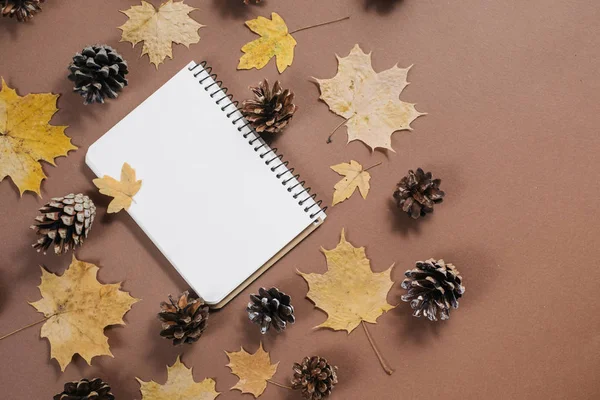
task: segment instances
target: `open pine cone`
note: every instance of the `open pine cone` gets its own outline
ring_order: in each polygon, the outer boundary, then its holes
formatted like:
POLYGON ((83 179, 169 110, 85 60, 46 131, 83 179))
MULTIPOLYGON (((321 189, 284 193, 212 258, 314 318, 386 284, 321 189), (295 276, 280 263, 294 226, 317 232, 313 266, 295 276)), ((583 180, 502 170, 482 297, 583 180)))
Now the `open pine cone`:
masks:
POLYGON ((277 80, 270 91, 268 80, 264 79, 257 87, 250 87, 256 98, 243 101, 241 111, 244 116, 251 124, 254 129, 259 133, 265 132, 273 134, 279 132, 289 124, 297 108, 293 103, 294 94, 288 89, 283 90, 280 84, 277 80))
POLYGON ((316 356, 304 358, 301 363, 294 363, 293 369, 294 375, 291 383, 293 389, 300 390, 304 398, 310 400, 321 400, 329 397, 334 387, 338 382, 337 377, 337 367, 330 365, 326 359, 316 356))
POLYGON ((445 193, 439 189, 441 179, 432 179, 431 172, 424 173, 424 171, 419 167, 416 172, 409 170, 408 175, 402 178, 398 184, 396 190, 393 195, 396 200, 398 207, 414 219, 425 216, 427 213, 431 213, 435 204, 442 202, 445 193))
POLYGON ((35 218, 38 224, 30 226, 40 237, 37 242, 32 245, 38 252, 43 251, 45 254, 47 250, 53 244, 55 254, 62 254, 83 245, 84 240, 88 235, 94 220, 96 213, 96 208, 93 202, 88 196, 81 194, 70 194, 63 197, 52 198, 50 202, 40 209, 41 214, 35 218))
POLYGON ((437 321, 437 315, 438 311, 441 320, 446 320, 450 318, 450 311, 451 307, 457 309, 459 305, 458 299, 464 294, 465 288, 462 284, 462 278, 459 274, 459 272, 453 264, 446 263, 441 259, 437 261, 433 258, 426 261, 417 261, 415 269, 406 271, 405 275, 407 278, 402 282, 401 287, 409 291, 407 294, 402 296, 401 299, 406 302, 410 302, 414 317, 426 316, 430 321, 437 321))
POLYGON ((68 68, 70 72, 68 79, 75 83, 74 91, 80 94, 85 99, 83 104, 98 103, 103 103, 106 97, 113 99, 118 97, 118 93, 129 83, 125 77, 128 72, 128 66, 126 61, 112 47, 105 45, 86 46, 80 53, 76 53, 71 63, 68 68))
POLYGON ((273 287, 268 290, 260 287, 258 295, 250 294, 251 301, 248 303, 247 310, 250 320, 261 327, 261 333, 265 334, 271 326, 278 332, 285 330, 288 323, 291 324, 295 323, 294 309, 291 303, 291 297, 273 287))
POLYGON ((5 17, 16 17, 19 22, 25 22, 29 20, 37 13, 42 11, 41 4, 46 0, 0 0, 0 14, 5 17))
POLYGON ((52 400, 115 400, 114 394, 110 393, 111 389, 109 385, 100 378, 96 378, 91 380, 86 379, 82 379, 79 381, 69 382, 64 385, 64 391, 61 393, 54 396, 52 400))
POLYGON ((185 343, 190 344, 195 342, 199 339, 206 328, 209 314, 209 307, 205 305, 202 298, 190 298, 187 290, 180 295, 179 299, 176 302, 170 294, 169 297, 169 303, 165 302, 161 302, 161 310, 158 316, 162 323, 162 328, 160 335, 165 338, 173 340, 173 345, 179 345, 185 343))

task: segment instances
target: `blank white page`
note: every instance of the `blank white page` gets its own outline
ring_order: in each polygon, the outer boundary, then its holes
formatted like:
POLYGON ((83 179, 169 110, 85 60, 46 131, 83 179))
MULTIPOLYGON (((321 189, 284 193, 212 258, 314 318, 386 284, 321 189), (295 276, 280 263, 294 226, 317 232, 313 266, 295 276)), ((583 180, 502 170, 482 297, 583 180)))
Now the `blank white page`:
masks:
POLYGON ((307 228, 324 220, 325 214, 277 156, 249 127, 229 99, 203 67, 192 62, 171 79, 90 147, 85 161, 97 176, 109 175, 119 180, 122 164, 127 162, 136 170, 137 178, 142 180, 142 186, 128 211, 131 216, 194 290, 210 304, 217 304, 307 228))

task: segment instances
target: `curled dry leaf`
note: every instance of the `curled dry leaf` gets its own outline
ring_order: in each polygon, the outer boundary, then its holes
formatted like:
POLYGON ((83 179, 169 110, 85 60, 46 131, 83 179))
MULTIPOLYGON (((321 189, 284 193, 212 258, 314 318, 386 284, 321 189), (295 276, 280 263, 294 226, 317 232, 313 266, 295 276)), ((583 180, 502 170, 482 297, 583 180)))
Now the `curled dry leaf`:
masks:
POLYGON ((286 68, 292 64, 294 56, 294 49, 297 43, 291 35, 285 22, 279 14, 273 12, 270 20, 261 16, 245 23, 249 29, 261 36, 261 37, 246 44, 241 49, 245 54, 241 57, 237 69, 261 69, 269 62, 271 58, 276 57, 277 68, 280 73, 284 72, 286 68))
POLYGON ((250 393, 256 398, 263 393, 267 385, 267 381, 272 378, 276 371, 279 363, 271 364, 270 356, 268 352, 264 351, 261 343, 258 350, 253 354, 248 353, 242 348, 237 352, 226 352, 230 362, 227 366, 231 369, 232 373, 238 376, 239 380, 232 389, 240 390, 243 393, 250 393))
POLYGON ((176 361, 171 367, 167 366, 167 372, 168 376, 165 384, 161 385, 153 381, 145 382, 138 378, 136 378, 140 385, 140 390, 142 394, 142 400, 214 400, 220 393, 216 391, 216 383, 212 378, 207 378, 200 382, 195 382, 192 373, 192 369, 188 369, 180 360, 180 356, 178 356, 176 361))
POLYGON ((393 284, 390 276, 393 265, 387 270, 379 273, 374 273, 371 269, 370 262, 366 255, 364 247, 356 248, 346 240, 344 230, 342 230, 340 242, 334 250, 321 249, 327 260, 328 271, 323 274, 313 273, 307 274, 298 272, 307 282, 309 286, 308 298, 315 303, 316 307, 321 309, 328 314, 328 319, 316 328, 329 328, 335 330, 346 330, 349 334, 363 321, 376 324, 377 317, 395 307, 387 303, 387 295, 393 284))
POLYGON ((393 132, 400 130, 412 130, 410 123, 423 114, 417 111, 414 104, 404 102, 400 100, 399 96, 408 83, 406 79, 410 67, 406 68, 393 67, 380 73, 375 72, 371 64, 371 55, 363 52, 357 44, 347 57, 337 57, 339 63, 337 75, 330 79, 315 79, 320 86, 321 94, 320 98, 327 103, 331 111, 345 118, 348 131, 348 141, 359 140, 363 142, 373 150, 377 148, 382 148, 394 151, 391 146, 391 136, 393 132))
POLYGON ((366 198, 370 189, 370 173, 364 170, 362 165, 352 159, 349 163, 342 163, 329 167, 334 171, 345 177, 334 186, 334 192, 332 206, 342 202, 351 197, 354 192, 358 188, 363 199, 367 199, 366 198))
POLYGON ((53 165, 55 157, 66 156, 70 151, 78 148, 71 144, 71 139, 64 134, 66 126, 53 126, 48 123, 57 111, 56 103, 59 95, 49 93, 37 94, 31 94, 21 97, 1 79, 2 85, 0 92, 0 182, 9 175, 18 188, 21 195, 26 191, 31 191, 40 195, 40 188, 42 180, 46 178, 39 161, 45 161, 53 165))
POLYGON ((56 358, 63 372, 70 361, 76 352, 90 364, 93 357, 104 355, 112 356, 108 343, 108 339, 103 333, 105 328, 110 325, 124 325, 123 316, 139 300, 120 290, 121 283, 107 284, 102 284, 97 281, 97 273, 99 269, 96 265, 78 260, 73 256, 71 264, 62 276, 55 275, 42 268, 42 280, 39 286, 42 297, 40 301, 29 303, 47 318, 41 329, 41 337, 47 337, 51 346, 51 358, 56 358))
POLYGON ((133 200, 133 196, 140 190, 142 184, 142 180, 136 180, 135 170, 127 163, 123 163, 120 182, 111 177, 106 175, 102 178, 97 178, 93 180, 94 185, 97 187, 102 194, 113 197, 113 199, 109 205, 107 211, 109 213, 116 213, 123 209, 128 210, 133 200))
POLYGON ((192 19, 188 14, 197 9, 180 2, 169 0, 160 5, 158 10, 151 4, 143 0, 139 6, 133 6, 127 10, 121 12, 128 16, 129 20, 119 28, 123 31, 121 41, 131 42, 134 46, 143 40, 142 56, 148 54, 151 63, 155 64, 156 68, 163 62, 166 57, 172 58, 172 43, 182 44, 187 47, 191 44, 197 43, 200 39, 197 31, 204 26, 192 19))

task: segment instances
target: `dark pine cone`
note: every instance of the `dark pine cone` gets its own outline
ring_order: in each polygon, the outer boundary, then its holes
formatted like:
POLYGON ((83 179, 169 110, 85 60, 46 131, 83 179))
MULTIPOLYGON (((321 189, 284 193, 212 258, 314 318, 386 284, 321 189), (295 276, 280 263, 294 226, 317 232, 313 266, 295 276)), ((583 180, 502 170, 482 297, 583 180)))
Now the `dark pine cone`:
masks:
POLYGON ((409 291, 407 294, 402 296, 401 299, 406 302, 410 302, 414 317, 426 316, 430 321, 437 321, 436 313, 439 311, 441 321, 449 319, 450 307, 457 309, 459 305, 458 299, 464 294, 465 288, 462 284, 462 278, 459 274, 459 272, 453 264, 446 263, 441 259, 437 261, 433 258, 423 262, 419 260, 416 264, 416 268, 405 272, 406 279, 402 282, 401 287, 409 291))
POLYGON ((293 369, 294 376, 291 382, 293 389, 300 390, 304 398, 310 400, 319 400, 327 398, 336 384, 338 383, 337 376, 337 367, 329 365, 327 360, 317 356, 303 358, 302 364, 294 363, 293 369))
POLYGON ((46 0, 0 0, 0 12, 4 17, 8 16, 12 18, 15 16, 19 22, 25 22, 29 20, 37 13, 42 11, 40 4, 46 0))
POLYGON ((251 301, 248 303, 247 310, 250 320, 255 323, 261 326, 261 333, 265 334, 271 326, 278 332, 285 330, 288 323, 291 324, 295 323, 294 309, 291 303, 291 297, 273 287, 268 290, 260 287, 258 295, 250 294, 251 301))
POLYGON ((105 97, 113 99, 118 97, 118 93, 128 84, 127 80, 125 76, 128 72, 128 66, 126 61, 112 47, 104 45, 95 45, 84 48, 81 53, 77 52, 68 68, 71 74, 67 77, 75 83, 74 91, 80 94, 85 99, 83 104, 98 103, 104 103, 105 97))
POLYGON ((161 310, 158 316, 162 323, 162 328, 160 335, 168 339, 172 339, 174 345, 179 345, 185 343, 191 344, 195 342, 199 339, 206 328, 209 314, 209 307, 205 305, 202 298, 190 298, 187 290, 180 295, 178 301, 175 301, 170 294, 169 299, 170 303, 161 302, 161 310))
POLYGON ((441 179, 432 179, 431 172, 424 173, 424 171, 419 167, 416 172, 409 170, 408 175, 402 178, 398 184, 393 196, 396 200, 399 207, 414 219, 425 216, 428 213, 433 212, 434 204, 442 203, 445 193, 439 189, 441 179))
POLYGON ((96 214, 96 208, 93 202, 88 196, 81 194, 70 194, 63 197, 52 198, 50 202, 40 209, 41 214, 35 218, 37 225, 30 226, 40 237, 37 242, 32 245, 38 252, 43 251, 45 254, 47 250, 53 244, 55 254, 62 254, 78 246, 82 246, 85 238, 87 238, 96 214))
POLYGON ((242 104, 241 110, 243 115, 251 124, 254 129, 259 133, 265 132, 274 134, 280 132, 291 120, 297 108, 293 103, 294 94, 288 89, 283 90, 280 85, 279 81, 276 81, 271 91, 267 80, 265 79, 256 87, 250 87, 256 97, 253 99, 245 100, 242 104))
POLYGON ((64 385, 64 391, 61 393, 54 396, 52 400, 115 400, 114 395, 109 391, 111 390, 110 386, 99 378, 96 378, 91 380, 85 379, 74 382, 69 382, 64 385))

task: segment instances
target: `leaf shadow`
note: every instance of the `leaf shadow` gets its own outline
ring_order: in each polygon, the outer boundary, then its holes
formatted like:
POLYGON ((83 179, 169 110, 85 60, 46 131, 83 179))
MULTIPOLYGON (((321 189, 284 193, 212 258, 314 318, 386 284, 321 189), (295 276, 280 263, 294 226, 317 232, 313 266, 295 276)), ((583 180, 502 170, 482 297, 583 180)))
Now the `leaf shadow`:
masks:
POLYGON ((364 9, 368 11, 373 8, 380 14, 386 14, 391 12, 395 7, 400 5, 404 3, 404 0, 364 0, 364 9))
POLYGON ((254 7, 262 8, 266 6, 266 1, 262 1, 255 4, 253 3, 246 5, 240 0, 213 0, 212 3, 215 8, 219 9, 221 16, 226 17, 237 19, 245 18, 247 16, 252 13, 254 7))

